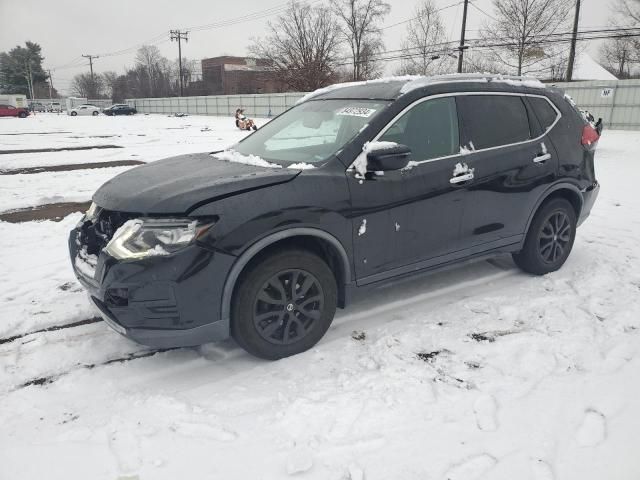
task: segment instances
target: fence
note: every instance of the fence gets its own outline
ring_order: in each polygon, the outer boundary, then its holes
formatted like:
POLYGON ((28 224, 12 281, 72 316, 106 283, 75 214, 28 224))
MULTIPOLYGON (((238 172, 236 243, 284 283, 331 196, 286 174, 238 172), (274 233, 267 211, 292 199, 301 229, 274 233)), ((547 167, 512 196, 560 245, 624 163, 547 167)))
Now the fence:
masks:
POLYGON ((100 108, 106 108, 112 105, 114 103, 109 99, 92 99, 69 97, 64 97, 62 98, 55 98, 51 99, 47 98, 38 98, 31 100, 29 100, 29 104, 36 103, 40 103, 45 106, 49 105, 53 102, 57 102, 61 105, 63 110, 66 109, 71 104, 71 108, 75 107, 81 104, 90 104, 96 106, 100 108))
POLYGON ((265 117, 278 115, 295 104, 305 93, 290 92, 288 93, 260 94, 182 97, 156 98, 128 99, 125 102, 134 107, 141 113, 161 113, 165 114, 182 113, 221 116, 234 116, 236 108, 244 108, 249 116, 265 117))
POLYGON ((554 84, 571 96, 579 107, 587 110, 593 114, 595 118, 602 117, 606 129, 640 130, 640 80, 620 80, 616 81, 591 81, 554 84))
MULTIPOLYGON (((142 113, 161 113, 165 114, 182 113, 223 116, 233 116, 237 107, 245 108, 248 115, 261 117, 274 116, 294 105, 305 93, 292 93, 241 95, 184 97, 129 99, 125 101, 142 113)), ((602 116, 606 129, 640 130, 640 80, 620 80, 618 81, 590 81, 553 84, 561 88, 573 98, 580 108, 589 110, 597 118, 602 116)))

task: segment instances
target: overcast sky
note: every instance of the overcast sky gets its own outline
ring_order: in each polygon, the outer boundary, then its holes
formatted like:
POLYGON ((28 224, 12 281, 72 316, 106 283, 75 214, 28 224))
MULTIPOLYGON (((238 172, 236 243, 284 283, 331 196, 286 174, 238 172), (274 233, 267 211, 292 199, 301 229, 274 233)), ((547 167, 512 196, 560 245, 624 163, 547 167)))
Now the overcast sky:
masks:
MULTIPOLYGON (((54 85, 61 93, 65 93, 74 75, 88 70, 88 62, 81 54, 103 55, 93 64, 96 72, 111 70, 123 73, 125 66, 132 66, 136 47, 151 40, 167 58, 177 59, 177 43, 169 41, 169 29, 187 29, 245 16, 285 5, 284 0, 182 0, 171 2, 155 0, 0 0, 0 51, 6 51, 28 40, 39 43, 43 50, 45 68, 51 68, 54 85), (130 49, 128 53, 108 56, 104 54, 130 49)), ((198 59, 223 55, 245 55, 252 38, 264 35, 267 22, 276 18, 273 14, 234 25, 190 31, 188 43, 183 44, 183 57, 198 59)), ((580 29, 606 26, 613 0, 582 0, 580 29)), ((419 0, 388 0, 392 7, 391 12, 385 19, 384 26, 392 25, 414 16, 413 12, 419 0)), ((441 11, 449 40, 459 38, 463 5, 458 1, 458 5, 441 11)), ((399 49, 407 24, 403 24, 384 29, 385 48, 389 50, 399 49)), ((475 38, 478 29, 489 17, 470 5, 467 26, 467 38, 475 38)), ((492 14, 492 0, 473 0, 476 6, 488 13, 492 14)), ((433 0, 441 8, 456 3, 456 0, 433 0)), ((597 56, 597 45, 589 45, 588 50, 592 55, 597 56)))

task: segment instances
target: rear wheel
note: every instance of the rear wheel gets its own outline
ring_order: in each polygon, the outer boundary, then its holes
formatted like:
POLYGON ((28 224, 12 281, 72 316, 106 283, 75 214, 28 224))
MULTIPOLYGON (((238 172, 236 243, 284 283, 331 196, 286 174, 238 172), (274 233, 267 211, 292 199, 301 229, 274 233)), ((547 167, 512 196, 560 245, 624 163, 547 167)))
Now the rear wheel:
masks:
POLYGON ((556 198, 543 205, 536 214, 530 226, 522 251, 513 255, 515 263, 523 270, 531 274, 541 275, 558 270, 564 264, 570 253, 575 239, 576 229, 576 213, 571 203, 562 198, 556 198))
POLYGON ((93 110, 92 115, 95 116, 99 115, 99 112, 98 111, 94 111, 93 110))
POLYGON ((71 112, 71 116, 77 116, 77 112, 73 111, 71 112))
POLYGON ((26 112, 20 112, 18 116, 20 117, 18 118, 26 118, 27 116, 26 112))
POLYGON ((232 307, 232 335, 241 346, 250 353, 259 357, 269 359, 278 359, 306 351, 318 342, 329 328, 335 313, 337 302, 337 286, 332 272, 324 261, 314 254, 301 250, 290 250, 268 256, 241 276, 232 307))

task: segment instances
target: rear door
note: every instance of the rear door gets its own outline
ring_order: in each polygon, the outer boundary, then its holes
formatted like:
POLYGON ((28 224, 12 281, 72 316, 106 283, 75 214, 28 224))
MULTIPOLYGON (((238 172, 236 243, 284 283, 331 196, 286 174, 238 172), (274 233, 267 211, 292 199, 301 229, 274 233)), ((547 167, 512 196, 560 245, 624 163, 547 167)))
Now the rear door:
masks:
POLYGON ((486 95, 472 94, 458 96, 458 106, 462 123, 463 143, 468 151, 464 161, 473 173, 473 179, 465 186, 469 194, 465 199, 465 205, 461 228, 461 242, 474 253, 519 242, 523 234, 534 204, 542 192, 556 178, 558 161, 553 145, 545 136, 527 103, 524 95, 491 93, 486 95))

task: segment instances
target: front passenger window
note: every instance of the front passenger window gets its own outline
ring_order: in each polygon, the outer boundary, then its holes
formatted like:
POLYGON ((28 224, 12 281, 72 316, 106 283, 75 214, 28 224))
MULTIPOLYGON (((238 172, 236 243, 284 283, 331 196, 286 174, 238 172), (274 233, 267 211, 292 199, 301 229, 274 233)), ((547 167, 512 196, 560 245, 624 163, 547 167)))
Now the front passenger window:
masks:
POLYGON ((411 160, 419 161, 452 155, 459 153, 459 136, 458 123, 455 99, 451 97, 446 97, 423 101, 406 112, 388 128, 386 132, 378 140, 394 142, 408 146, 412 152, 411 160))

